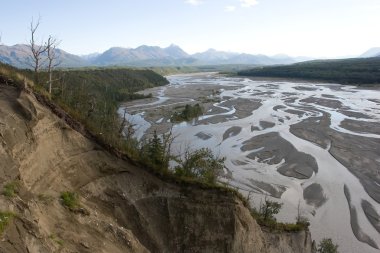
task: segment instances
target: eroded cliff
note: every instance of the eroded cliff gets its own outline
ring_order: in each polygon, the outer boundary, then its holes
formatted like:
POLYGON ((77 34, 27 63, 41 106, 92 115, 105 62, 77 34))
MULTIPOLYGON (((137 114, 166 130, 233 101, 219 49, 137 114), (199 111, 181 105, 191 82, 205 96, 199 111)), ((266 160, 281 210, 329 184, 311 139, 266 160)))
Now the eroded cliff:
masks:
POLYGON ((0 211, 11 211, 16 215, 4 231, 0 243, 0 252, 193 252, 312 252, 309 232, 274 234, 263 231, 240 200, 234 194, 217 190, 201 189, 197 186, 167 182, 136 166, 129 162, 110 153, 66 124, 65 120, 59 118, 48 108, 37 101, 34 95, 7 85, 0 84, 0 188, 12 182, 18 186, 14 197, 0 196, 0 211), (77 212, 70 211, 60 203, 60 194, 64 191, 78 192, 82 209, 77 212))

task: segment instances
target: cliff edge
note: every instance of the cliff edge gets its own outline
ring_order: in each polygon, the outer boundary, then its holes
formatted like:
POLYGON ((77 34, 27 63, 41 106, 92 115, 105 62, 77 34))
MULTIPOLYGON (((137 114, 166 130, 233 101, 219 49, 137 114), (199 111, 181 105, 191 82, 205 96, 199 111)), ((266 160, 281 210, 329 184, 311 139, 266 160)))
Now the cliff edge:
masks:
POLYGON ((289 252, 312 252, 312 242, 308 231, 275 234, 264 232, 252 217, 249 211, 234 194, 217 190, 201 189, 195 186, 171 183, 158 178, 147 171, 110 153, 66 124, 65 120, 58 117, 48 108, 37 101, 34 95, 5 84, 0 84, 0 189, 6 189, 13 185, 14 194, 1 194, 0 199, 0 212, 11 212, 14 216, 1 234, 0 252, 47 252, 215 252, 262 252, 266 253, 289 252), (80 208, 71 209, 63 205, 60 196, 65 191, 76 192, 79 197, 80 208))

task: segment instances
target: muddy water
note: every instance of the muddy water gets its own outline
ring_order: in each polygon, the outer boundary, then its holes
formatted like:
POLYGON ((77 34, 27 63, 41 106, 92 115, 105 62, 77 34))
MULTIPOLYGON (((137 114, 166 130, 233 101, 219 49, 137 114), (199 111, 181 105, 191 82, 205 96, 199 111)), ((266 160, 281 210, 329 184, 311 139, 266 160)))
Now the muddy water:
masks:
MULTIPOLYGON (((330 154, 330 143, 325 147, 296 136, 289 131, 292 125, 311 119, 325 116, 329 118, 329 123, 326 127, 331 130, 330 135, 342 133, 357 138, 369 138, 380 141, 380 135, 365 126, 360 132, 342 126, 341 122, 346 119, 358 121, 363 125, 367 122, 373 126, 380 122, 380 106, 376 99, 380 97, 380 91, 359 89, 351 86, 311 83, 298 83, 282 81, 257 81, 244 78, 228 78, 216 75, 179 75, 167 77, 172 84, 157 91, 157 101, 126 108, 131 111, 139 108, 140 112, 129 117, 140 124, 138 137, 142 136, 147 129, 168 121, 162 117, 151 123, 149 118, 144 118, 144 112, 163 105, 170 105, 170 100, 176 98, 176 94, 198 88, 204 85, 215 85, 219 90, 220 102, 214 103, 208 111, 196 121, 174 125, 173 132, 177 137, 174 144, 174 150, 178 153, 188 147, 194 148, 209 147, 218 155, 226 157, 226 173, 222 180, 239 189, 242 193, 250 195, 252 204, 257 207, 265 196, 285 204, 277 218, 282 221, 294 223, 299 202, 303 214, 311 221, 312 236, 317 242, 323 238, 330 237, 338 244, 340 252, 379 252, 380 236, 365 215, 361 205, 362 200, 368 201, 380 213, 380 204, 370 197, 358 178, 330 154), (304 189, 313 184, 318 184, 323 192, 319 194, 315 193, 319 205, 304 198, 304 189), (238 99, 248 104, 259 101, 260 105, 246 116, 238 99), (351 226, 352 220, 349 203, 344 192, 345 184, 350 194, 350 204, 357 214, 353 218, 359 226, 351 226), (317 165, 306 173, 296 174, 310 164, 317 165), (253 149, 242 148, 245 141, 252 141, 253 149), (309 161, 296 158, 306 156, 311 157, 309 161), (170 89, 176 89, 178 93, 170 93, 170 89)), ((369 157, 367 160, 380 162, 380 152, 378 157, 369 157)), ((188 101, 194 98, 183 98, 188 101)), ((380 189, 378 182, 376 186, 380 189)))

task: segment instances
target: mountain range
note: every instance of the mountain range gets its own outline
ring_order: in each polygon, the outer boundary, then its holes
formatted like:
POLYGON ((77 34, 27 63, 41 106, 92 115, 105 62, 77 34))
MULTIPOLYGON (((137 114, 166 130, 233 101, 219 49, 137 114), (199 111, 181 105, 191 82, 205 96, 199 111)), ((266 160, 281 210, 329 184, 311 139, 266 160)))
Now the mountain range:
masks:
MULTIPOLYGON (((86 55, 77 55, 71 54, 61 49, 56 49, 56 53, 59 57, 60 67, 74 67, 97 66, 101 67, 108 66, 132 66, 137 67, 160 66, 188 66, 242 64, 249 65, 279 65, 295 63, 314 59, 306 57, 291 57, 287 55, 281 54, 273 56, 268 56, 260 54, 255 55, 251 54, 220 51, 214 49, 210 49, 204 52, 192 54, 188 54, 177 45, 173 44, 165 48, 144 45, 134 48, 113 47, 102 53, 97 53, 86 55)), ((30 49, 28 45, 22 44, 17 44, 12 46, 0 45, 0 62, 1 62, 21 68, 31 68, 30 49)), ((380 48, 372 48, 359 57, 369 57, 380 56, 380 48)))
MULTIPOLYGON (((21 44, 17 44, 12 46, 0 45, 0 62, 1 62, 20 68, 31 68, 32 64, 30 49, 29 45, 21 44)), ((79 56, 68 53, 60 49, 56 49, 56 54, 61 62, 60 67, 81 67, 87 65, 87 60, 79 56)))
MULTIPOLYGON (((188 54, 177 45, 173 44, 165 48, 155 46, 149 46, 143 45, 136 48, 131 48, 113 47, 102 53, 97 53, 86 55, 77 55, 71 54, 60 49, 56 49, 61 62, 60 67, 108 66, 135 66, 139 67, 150 66, 184 66, 207 65, 234 64, 264 65, 287 64, 308 60, 311 58, 299 57, 294 58, 286 55, 277 55, 272 57, 264 55, 257 55, 220 51, 214 49, 210 49, 204 52, 192 54, 188 54)), ((28 45, 22 44, 17 44, 12 46, 0 45, 0 61, 20 68, 31 68, 30 49, 28 45)))

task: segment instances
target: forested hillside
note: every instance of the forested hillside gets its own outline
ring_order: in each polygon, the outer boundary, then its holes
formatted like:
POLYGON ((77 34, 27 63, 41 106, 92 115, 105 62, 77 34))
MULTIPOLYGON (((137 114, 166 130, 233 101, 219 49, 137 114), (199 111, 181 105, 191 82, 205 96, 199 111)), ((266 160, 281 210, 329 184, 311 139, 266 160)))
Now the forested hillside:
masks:
POLYGON ((284 66, 272 66, 255 68, 238 72, 239 75, 247 76, 268 77, 295 78, 307 79, 346 84, 360 85, 371 84, 380 84, 380 60, 379 56, 374 58, 368 58, 362 59, 358 58, 338 60, 324 60, 312 61, 284 66))
POLYGON ((118 132, 120 125, 120 120, 116 112, 120 103, 129 100, 144 98, 145 96, 135 93, 144 89, 167 84, 168 82, 165 78, 150 70, 135 70, 122 68, 124 69, 105 69, 83 70, 57 71, 54 73, 58 80, 54 87, 52 97, 58 103, 82 122, 85 122, 87 127, 92 131, 96 133, 100 133, 111 143, 113 138, 118 139, 118 132))
MULTIPOLYGON (((78 120, 86 125, 86 127, 94 133, 100 134, 108 142, 112 143, 119 139, 120 120, 116 112, 120 102, 146 97, 135 92, 145 89, 167 84, 169 82, 165 78, 151 70, 139 70, 123 68, 106 69, 98 68, 96 69, 61 70, 53 72, 53 85, 51 99, 57 103, 78 120)), ((20 70, 8 65, 0 63, 0 75, 9 77, 22 83, 25 77, 31 85, 34 73, 29 70, 20 70)), ((36 86, 34 87, 46 93, 48 89, 48 74, 44 72, 39 73, 41 85, 46 87, 36 86)))

